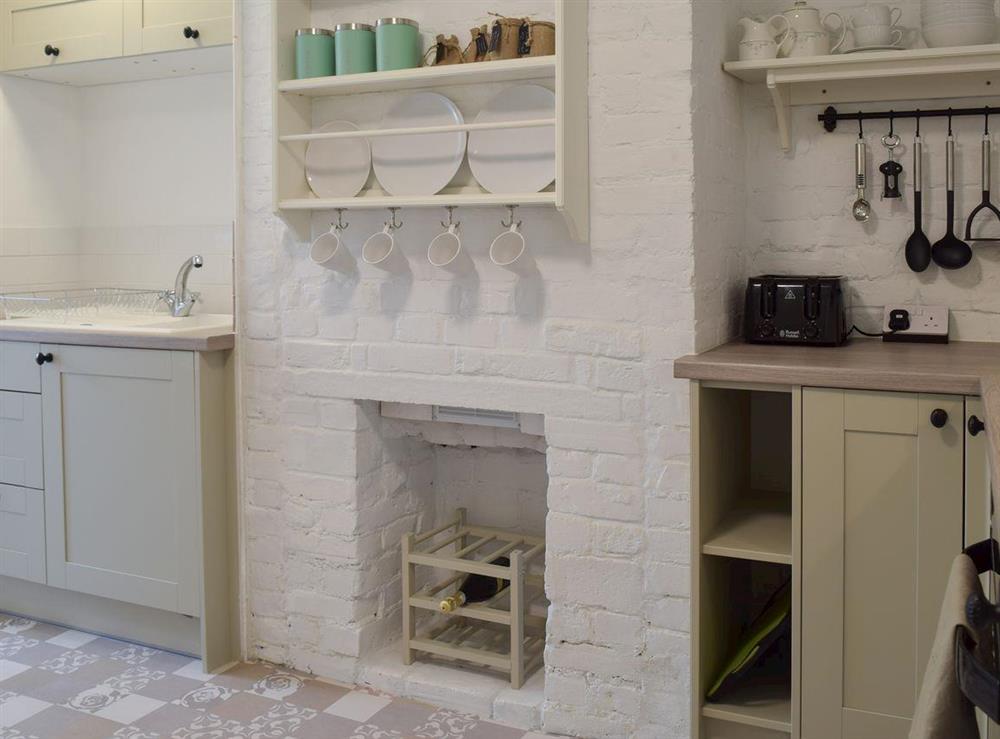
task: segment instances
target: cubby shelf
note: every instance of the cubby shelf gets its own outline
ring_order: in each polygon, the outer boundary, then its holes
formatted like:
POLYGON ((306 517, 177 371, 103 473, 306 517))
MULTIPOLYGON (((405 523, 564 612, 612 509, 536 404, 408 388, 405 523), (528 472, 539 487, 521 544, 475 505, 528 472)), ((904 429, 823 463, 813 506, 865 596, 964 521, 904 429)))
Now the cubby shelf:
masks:
POLYGON ((723 65, 726 72, 748 83, 765 83, 776 112, 780 145, 786 151, 791 148, 790 108, 798 105, 896 101, 996 95, 1000 81, 1000 44, 946 48, 896 50, 761 60, 728 62, 723 65))
POLYGON ((702 548, 704 554, 792 565, 792 529, 791 496, 787 493, 753 491, 739 497, 740 502, 731 509, 704 542, 702 548))
POLYGON ((556 201, 555 192, 544 192, 516 195, 498 195, 490 193, 460 192, 451 194, 443 193, 434 196, 416 197, 411 196, 401 197, 373 193, 358 197, 325 199, 315 198, 304 198, 284 200, 280 201, 279 207, 284 210, 375 209, 382 208, 415 208, 457 206, 504 206, 509 204, 524 205, 554 205, 556 201))
POLYGON ((704 703, 701 712, 704 717, 788 733, 792 732, 791 687, 787 680, 751 682, 730 696, 726 702, 704 703))

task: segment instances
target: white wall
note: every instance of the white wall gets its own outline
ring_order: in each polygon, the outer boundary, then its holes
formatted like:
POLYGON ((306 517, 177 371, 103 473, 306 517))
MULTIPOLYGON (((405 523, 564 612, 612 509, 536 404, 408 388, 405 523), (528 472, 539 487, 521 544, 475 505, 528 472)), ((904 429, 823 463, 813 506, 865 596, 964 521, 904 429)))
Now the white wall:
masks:
POLYGON ((0 284, 14 288, 110 286, 162 289, 169 288, 182 261, 196 252, 206 256, 205 267, 191 275, 191 287, 203 294, 202 313, 232 311, 233 121, 232 76, 227 73, 83 88, 74 88, 14 78, 0 78, 0 142, 4 148, 0 200, 0 284))
POLYGON ((83 135, 78 114, 80 99, 80 90, 0 76, 0 290, 19 290, 28 287, 60 287, 77 282, 78 225, 83 211, 79 199, 82 158, 81 154, 83 135))
MULTIPOLYGON (((427 266, 425 252, 444 212, 404 210, 399 242, 411 271, 394 276, 360 264, 348 275, 316 268, 307 257, 308 248, 271 211, 271 2, 244 2, 245 242, 240 245, 241 353, 246 432, 246 520, 250 648, 253 655, 345 680, 357 680, 360 622, 371 606, 363 588, 337 574, 368 570, 381 541, 398 541, 400 519, 391 512, 359 519, 354 513, 370 493, 367 471, 377 446, 354 398, 494 408, 544 414, 549 487, 546 560, 549 613, 543 725, 547 731, 583 736, 658 739, 687 736, 689 721, 688 637, 689 611, 687 383, 672 380, 672 360, 694 349, 691 87, 691 0, 594 0, 589 4, 591 244, 572 244, 557 213, 543 208, 522 210, 535 271, 522 276, 491 265, 486 252, 504 214, 500 209, 460 209, 464 241, 475 270, 461 278, 427 266), (324 537, 321 523, 339 516, 363 528, 324 537)), ((425 27, 460 32, 487 20, 488 7, 470 3, 395 1, 391 13, 421 19, 425 27)), ((357 262, 364 238, 381 225, 382 213, 350 212, 345 244, 357 262)), ((345 9, 341 20, 371 20, 387 2, 345 9)), ((514 3, 497 9, 518 14, 535 5, 514 3)), ((334 21, 324 2, 315 22, 334 21)), ((320 229, 333 214, 321 214, 313 223, 320 229)))
MULTIPOLYGON (((873 122, 865 125, 869 154, 868 193, 875 212, 869 224, 855 223, 849 209, 855 197, 853 186, 853 148, 858 133, 856 124, 841 123, 835 133, 826 133, 815 117, 824 106, 795 107, 792 119, 793 152, 785 154, 778 147, 773 110, 762 86, 744 87, 744 139, 746 150, 746 242, 751 272, 840 274, 846 277, 855 319, 864 330, 877 330, 886 302, 950 305, 952 339, 1000 340, 1000 247, 976 246, 973 262, 963 270, 947 271, 932 264, 924 273, 914 274, 905 265, 903 247, 913 228, 911 183, 913 119, 897 122, 896 129, 904 143, 895 150, 905 169, 902 181, 904 196, 900 201, 879 200, 883 180, 876 167, 887 158, 879 139, 888 131, 887 122, 873 122)), ((924 120, 924 230, 933 243, 945 233, 944 143, 946 120, 924 120)), ((979 158, 983 119, 954 119, 954 130, 958 141, 955 231, 963 235, 967 214, 981 199, 979 158)), ((982 106, 992 99, 976 98, 837 105, 840 110, 982 106)), ((919 2, 912 0, 896 3, 904 9, 902 25, 919 29, 919 2)), ((782 9, 786 2, 743 2, 740 9, 761 14, 782 9)), ((822 0, 813 4, 826 10, 842 9, 841 3, 822 0)), ((997 148, 994 144, 994 191, 999 192, 997 148)), ((1000 223, 993 223, 985 233, 1000 235, 1000 223)), ((994 118, 992 128, 1000 134, 1000 118, 994 118)), ((730 58, 735 58, 735 47, 730 47, 730 58)))

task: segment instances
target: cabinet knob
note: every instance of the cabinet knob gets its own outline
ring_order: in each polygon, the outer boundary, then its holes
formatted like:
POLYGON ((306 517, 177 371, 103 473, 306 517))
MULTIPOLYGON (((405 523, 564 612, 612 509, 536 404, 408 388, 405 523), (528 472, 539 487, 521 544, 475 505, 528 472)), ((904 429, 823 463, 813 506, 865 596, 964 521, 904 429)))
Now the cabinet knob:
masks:
POLYGON ((948 420, 948 414, 944 409, 937 408, 932 411, 930 415, 930 421, 933 426, 937 428, 943 428, 946 424, 948 420))
POLYGON ((985 430, 985 423, 975 415, 971 415, 968 420, 967 426, 969 434, 976 437, 981 431, 985 430))
POLYGON ((40 366, 54 361, 54 357, 52 353, 45 353, 39 352, 35 358, 36 363, 40 366))
POLYGON ((55 47, 50 44, 45 44, 44 51, 45 55, 49 56, 58 57, 60 52, 59 48, 55 47))
POLYGON ((183 30, 183 34, 186 39, 198 39, 200 35, 199 29, 195 29, 190 26, 186 26, 183 30))

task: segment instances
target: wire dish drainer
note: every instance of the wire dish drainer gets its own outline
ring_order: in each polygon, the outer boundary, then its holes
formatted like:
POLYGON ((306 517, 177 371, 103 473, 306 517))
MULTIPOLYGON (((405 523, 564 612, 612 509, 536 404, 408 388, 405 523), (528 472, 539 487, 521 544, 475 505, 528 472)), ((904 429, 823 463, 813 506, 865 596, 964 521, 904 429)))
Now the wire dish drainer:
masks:
POLYGON ((6 293, 0 293, 0 319, 33 318, 60 319, 64 320, 77 317, 93 317, 103 315, 146 315, 169 312, 163 298, 164 292, 156 290, 98 287, 72 289, 6 293))
POLYGON ((408 532, 402 539, 402 569, 404 662, 411 665, 414 652, 425 652, 442 658, 482 665, 510 674, 512 688, 519 689, 528 675, 543 663, 546 617, 531 613, 532 604, 546 605, 541 557, 545 548, 544 539, 491 528, 467 525, 465 508, 459 508, 451 521, 430 531, 417 535, 408 532), (439 613, 440 602, 459 586, 467 574, 479 574, 507 581, 510 585, 485 602, 461 606, 446 616, 439 613), (452 576, 417 587, 416 566, 452 571, 452 576), (437 613, 421 631, 417 630, 417 613, 437 613), (510 566, 492 564, 498 557, 508 557, 510 566))

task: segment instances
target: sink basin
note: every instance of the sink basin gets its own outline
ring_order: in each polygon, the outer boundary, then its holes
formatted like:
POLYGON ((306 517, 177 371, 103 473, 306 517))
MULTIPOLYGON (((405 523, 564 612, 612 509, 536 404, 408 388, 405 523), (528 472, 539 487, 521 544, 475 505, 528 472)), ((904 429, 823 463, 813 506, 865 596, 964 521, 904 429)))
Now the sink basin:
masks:
POLYGON ((32 328, 70 330, 85 332, 170 335, 182 335, 193 332, 216 331, 223 333, 232 331, 233 317, 225 314, 198 314, 181 318, 174 318, 165 314, 143 315, 115 314, 104 314, 91 317, 29 317, 0 320, 0 327, 5 326, 28 329, 32 328))

